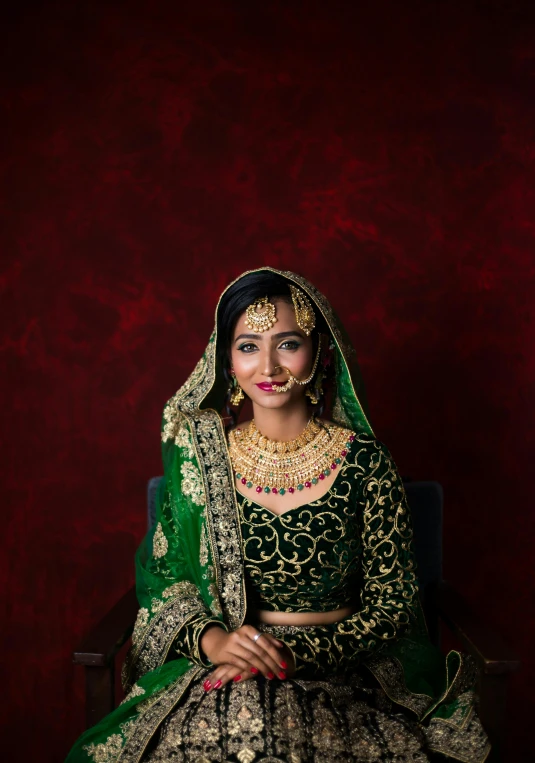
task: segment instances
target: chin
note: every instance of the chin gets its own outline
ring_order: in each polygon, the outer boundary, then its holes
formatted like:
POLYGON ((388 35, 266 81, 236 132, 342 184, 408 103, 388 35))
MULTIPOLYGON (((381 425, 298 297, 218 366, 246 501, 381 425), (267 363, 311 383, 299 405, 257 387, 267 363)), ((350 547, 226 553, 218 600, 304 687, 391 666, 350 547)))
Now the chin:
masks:
POLYGON ((249 395, 252 402, 260 407, 268 409, 278 409, 295 404, 299 398, 293 397, 291 393, 285 392, 287 393, 277 393, 260 395, 256 394, 253 396, 249 395))

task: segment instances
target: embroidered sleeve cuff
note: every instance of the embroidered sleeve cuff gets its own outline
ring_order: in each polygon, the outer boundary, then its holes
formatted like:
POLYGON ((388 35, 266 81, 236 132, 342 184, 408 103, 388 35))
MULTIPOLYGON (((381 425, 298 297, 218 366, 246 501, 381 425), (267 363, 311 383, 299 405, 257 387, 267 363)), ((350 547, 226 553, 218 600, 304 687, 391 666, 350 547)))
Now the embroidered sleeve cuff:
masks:
POLYGON ((201 650, 200 641, 203 632, 206 627, 211 624, 218 625, 228 632, 228 629, 224 623, 216 617, 212 617, 201 613, 196 617, 189 621, 181 631, 175 642, 175 648, 179 655, 184 656, 191 661, 200 666, 208 668, 212 667, 212 663, 201 650))

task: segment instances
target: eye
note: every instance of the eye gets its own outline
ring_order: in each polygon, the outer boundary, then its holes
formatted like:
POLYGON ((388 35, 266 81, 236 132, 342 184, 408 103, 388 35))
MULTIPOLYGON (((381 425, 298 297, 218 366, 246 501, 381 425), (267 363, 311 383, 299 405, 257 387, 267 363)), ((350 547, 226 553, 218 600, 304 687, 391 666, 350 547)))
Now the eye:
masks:
POLYGON ((293 350, 297 350, 301 345, 302 344, 295 340, 287 340, 281 344, 280 348, 282 349, 293 350))
POLYGON ((251 343, 245 343, 236 348, 240 351, 247 353, 253 352, 256 348, 257 349, 255 344, 251 343))

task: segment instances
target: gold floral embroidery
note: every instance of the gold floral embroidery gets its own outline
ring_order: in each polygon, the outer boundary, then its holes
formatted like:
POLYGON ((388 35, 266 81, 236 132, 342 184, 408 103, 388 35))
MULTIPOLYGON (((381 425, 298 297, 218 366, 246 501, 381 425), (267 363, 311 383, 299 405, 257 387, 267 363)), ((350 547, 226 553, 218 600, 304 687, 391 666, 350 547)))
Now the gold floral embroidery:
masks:
POLYGON ((145 695, 145 691, 142 687, 137 684, 134 684, 129 692, 120 704, 124 704, 136 697, 145 695))
POLYGON ((179 597, 180 596, 185 596, 194 597, 200 595, 196 585, 190 581, 181 581, 166 588, 162 593, 162 597, 166 599, 179 597))
POLYGON ((88 757, 92 758, 95 763, 114 763, 122 749, 124 744, 124 738, 119 734, 114 734, 107 738, 106 742, 95 745, 93 744, 82 747, 87 753, 88 757))
POLYGON ((176 437, 175 440, 176 445, 184 450, 188 458, 193 458, 195 454, 194 453, 191 436, 188 428, 184 423, 180 428, 176 437))
POLYGON ((164 424, 161 435, 161 438, 164 443, 171 439, 177 442, 177 437, 181 429, 181 423, 184 418, 176 404, 176 394, 166 405, 163 412, 164 424))
POLYGON ((182 492, 186 495, 190 496, 193 502, 197 505, 205 505, 205 497, 202 482, 199 471, 193 462, 187 461, 181 465, 181 473, 183 478, 182 483, 182 492))
POLYGON ((164 557, 168 550, 168 542, 163 530, 161 523, 158 523, 153 538, 153 554, 155 558, 159 558, 164 557))

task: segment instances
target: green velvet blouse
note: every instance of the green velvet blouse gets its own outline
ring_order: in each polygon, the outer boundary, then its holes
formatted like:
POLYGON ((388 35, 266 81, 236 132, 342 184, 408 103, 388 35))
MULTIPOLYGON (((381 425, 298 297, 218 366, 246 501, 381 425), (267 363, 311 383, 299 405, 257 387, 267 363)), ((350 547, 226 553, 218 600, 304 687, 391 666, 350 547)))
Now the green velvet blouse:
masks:
MULTIPOLYGON (((387 447, 371 435, 359 433, 352 444, 329 491, 320 498, 277 515, 237 492, 244 549, 244 568, 248 612, 258 609, 291 612, 330 611, 352 603, 356 609, 355 613, 333 624, 317 626, 260 626, 282 640, 293 651, 298 676, 317 678, 355 666, 366 656, 399 637, 413 620, 417 591, 410 516, 401 479, 387 447)), ((217 619, 199 616, 190 620, 177 637, 175 649, 198 664, 209 666, 198 645, 204 627, 217 619)))
POLYGON ((411 546, 412 532, 409 513, 401 480, 387 448, 374 437, 359 435, 353 443, 329 491, 318 499, 276 515, 253 500, 237 494, 244 545, 245 576, 248 608, 290 612, 316 612, 329 611, 351 604, 357 608, 355 613, 334 624, 319 626, 279 626, 269 628, 290 646, 296 659, 297 671, 317 674, 340 670, 399 635, 409 623, 412 603, 417 591, 414 560, 411 546))

